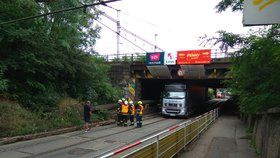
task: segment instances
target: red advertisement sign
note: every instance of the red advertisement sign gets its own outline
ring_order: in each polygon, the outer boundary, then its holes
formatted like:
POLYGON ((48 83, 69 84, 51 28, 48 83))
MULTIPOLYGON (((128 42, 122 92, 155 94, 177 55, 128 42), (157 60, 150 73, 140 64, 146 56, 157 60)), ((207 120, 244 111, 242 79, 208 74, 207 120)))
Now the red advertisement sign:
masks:
POLYGON ((205 50, 192 50, 182 51, 178 51, 177 56, 177 64, 179 65, 196 64, 209 64, 211 61, 211 50, 209 49, 205 50))

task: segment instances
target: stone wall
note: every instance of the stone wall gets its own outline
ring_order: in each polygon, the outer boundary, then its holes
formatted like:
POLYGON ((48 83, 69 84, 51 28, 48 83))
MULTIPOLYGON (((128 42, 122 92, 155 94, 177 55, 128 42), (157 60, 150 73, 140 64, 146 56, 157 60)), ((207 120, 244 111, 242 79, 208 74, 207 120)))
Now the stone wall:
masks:
POLYGON ((125 87, 127 86, 127 80, 131 78, 130 69, 130 63, 126 62, 113 62, 109 63, 111 67, 109 71, 109 76, 112 84, 116 86, 125 87))
POLYGON ((260 153, 260 157, 263 158, 280 158, 280 108, 273 108, 264 113, 261 113, 252 118, 246 120, 250 120, 247 122, 249 126, 253 122, 254 122, 253 131, 253 140, 255 140, 256 146, 257 151, 260 153))

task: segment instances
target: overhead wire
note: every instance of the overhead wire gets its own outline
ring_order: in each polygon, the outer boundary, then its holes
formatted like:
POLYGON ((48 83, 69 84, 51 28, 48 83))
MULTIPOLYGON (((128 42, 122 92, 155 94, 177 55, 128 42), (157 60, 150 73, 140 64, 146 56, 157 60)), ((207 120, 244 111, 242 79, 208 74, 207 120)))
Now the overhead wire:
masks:
POLYGON ((125 37, 121 35, 117 32, 105 24, 100 21, 96 19, 95 19, 97 22, 104 26, 108 29, 115 33, 121 37, 125 40, 132 44, 138 48, 145 52, 148 52, 146 50, 141 47, 130 40, 125 37))
POLYGON ((30 19, 34 19, 36 18, 45 16, 59 13, 64 12, 80 9, 84 9, 85 8, 94 6, 98 5, 102 5, 113 2, 119 1, 121 0, 108 0, 106 1, 102 1, 95 3, 89 4, 85 4, 81 6, 77 7, 72 7, 64 9, 62 9, 46 13, 38 15, 30 16, 21 18, 8 21, 4 22, 1 22, 0 25, 3 25, 13 23, 20 21, 28 20, 30 19))
POLYGON ((157 48, 158 49, 162 51, 164 51, 164 50, 155 45, 148 41, 136 34, 128 30, 123 27, 121 27, 122 30, 134 36, 143 41, 152 46, 157 48))
MULTIPOLYGON (((152 46, 157 48, 158 49, 162 51, 165 51, 154 44, 152 44, 152 43, 148 41, 136 34, 131 31, 130 31, 127 29, 121 26, 120 28, 124 31, 139 39, 148 44, 152 46)), ((117 23, 117 20, 108 15, 109 14, 103 13, 104 14, 100 14, 112 21, 116 23, 117 23)))
MULTIPOLYGON (((119 1, 121 0, 114 0, 102 1, 100 0, 99 2, 90 4, 85 4, 81 6, 77 7, 74 7, 63 9, 58 10, 47 13, 42 14, 38 15, 30 16, 21 18, 8 21, 4 22, 1 22, 0 25, 3 25, 13 23, 20 21, 28 20, 37 18, 45 16, 59 13, 64 12, 80 9, 85 9, 85 8, 94 6, 98 5, 102 5, 110 7, 106 4, 109 3, 119 1)), ((117 32, 112 29, 100 21, 96 19, 95 20, 110 30, 117 34, 124 39, 135 46, 141 50, 145 52, 147 52, 147 51, 133 42, 121 35, 117 32)), ((115 19, 109 16, 104 16, 107 18, 115 22, 118 22, 115 19)))
POLYGON ((111 6, 106 4, 105 6, 104 4, 104 6, 114 10, 117 11, 121 11, 121 13, 122 13, 128 16, 135 17, 133 18, 137 19, 142 22, 151 26, 159 28, 161 27, 148 21, 138 17, 131 15, 128 13, 123 11, 124 10, 119 10, 111 6))

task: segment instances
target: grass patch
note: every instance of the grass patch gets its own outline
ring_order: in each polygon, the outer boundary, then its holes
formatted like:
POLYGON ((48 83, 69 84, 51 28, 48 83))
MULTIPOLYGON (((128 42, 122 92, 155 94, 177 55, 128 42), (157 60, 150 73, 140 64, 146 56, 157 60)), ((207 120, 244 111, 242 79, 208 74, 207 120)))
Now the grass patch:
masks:
POLYGON ((245 130, 247 139, 249 139, 249 146, 252 148, 254 148, 257 155, 260 155, 260 152, 257 150, 256 145, 256 141, 257 140, 253 139, 252 135, 253 133, 253 129, 251 128, 246 128, 246 132, 245 130))
POLYGON ((4 102, 0 102, 0 117, 1 121, 0 126, 0 137, 19 135, 37 132, 39 129, 39 125, 40 119, 35 115, 29 111, 21 107, 19 104, 11 102, 6 101, 4 102))
MULTIPOLYGON (((31 111, 26 109, 18 103, 6 101, 0 101, 0 137, 9 137, 19 135, 23 135, 41 132, 51 131, 51 130, 74 126, 81 126, 84 124, 83 117, 83 105, 75 99, 69 98, 64 98, 59 101, 56 108, 50 112, 36 111, 31 111)), ((103 121, 108 119, 114 114, 110 111, 102 109, 96 109, 92 116, 92 121, 95 122, 103 121)))

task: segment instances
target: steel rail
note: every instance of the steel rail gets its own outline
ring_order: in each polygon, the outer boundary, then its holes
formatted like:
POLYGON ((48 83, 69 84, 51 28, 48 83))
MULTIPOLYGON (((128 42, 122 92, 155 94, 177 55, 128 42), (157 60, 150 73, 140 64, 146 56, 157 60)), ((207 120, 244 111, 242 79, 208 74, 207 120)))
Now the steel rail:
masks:
MULTIPOLYGON (((131 155, 143 149, 156 143, 157 145, 157 150, 156 157, 159 157, 172 148, 179 143, 177 139, 176 143, 167 148, 164 152, 160 153, 161 154, 158 153, 159 149, 158 144, 159 146, 159 141, 170 136, 183 129, 185 129, 190 126, 195 125, 195 129, 191 131, 188 135, 184 135, 184 141, 187 137, 191 136, 191 139, 179 149, 175 150, 178 152, 179 151, 185 146, 199 136, 202 132, 206 130, 206 129, 218 116, 218 108, 217 108, 197 117, 192 121, 193 120, 184 121, 184 122, 171 127, 158 133, 141 140, 137 140, 137 141, 128 145, 124 146, 121 148, 106 154, 100 156, 100 158, 105 158, 113 156, 132 148, 137 146, 147 141, 157 138, 155 142, 150 143, 139 149, 133 151, 126 155, 127 156, 131 155), (167 133, 169 134, 159 139, 159 136, 165 134, 167 133), (200 124, 200 120, 204 119, 202 124, 200 124), (195 134, 193 137, 192 136, 195 132, 195 134)), ((178 140, 182 142, 183 139, 178 140)))

